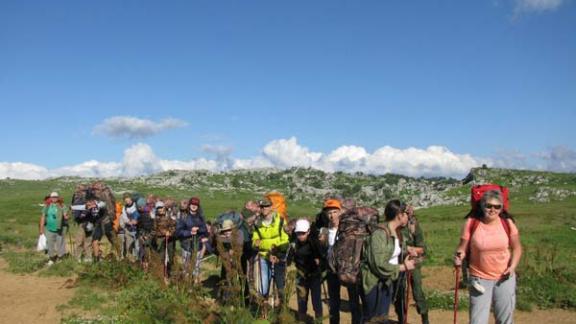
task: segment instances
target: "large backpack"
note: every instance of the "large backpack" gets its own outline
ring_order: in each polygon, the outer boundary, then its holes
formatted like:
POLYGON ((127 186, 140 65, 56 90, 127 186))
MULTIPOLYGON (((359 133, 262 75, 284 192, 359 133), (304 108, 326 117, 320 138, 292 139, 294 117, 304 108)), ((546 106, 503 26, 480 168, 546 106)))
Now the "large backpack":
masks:
POLYGON ((242 217, 241 213, 232 210, 221 214, 216 218, 216 224, 219 229, 221 229, 223 224, 225 220, 230 220, 233 222, 237 229, 242 231, 244 238, 244 242, 247 242, 251 240, 247 226, 242 217))
POLYGON ((101 181, 98 181, 91 184, 90 188, 90 192, 92 196, 98 200, 106 203, 106 211, 110 221, 114 220, 116 213, 116 209, 115 198, 111 188, 101 181))
POLYGON ((338 277, 342 284, 348 286, 357 284, 359 280, 359 275, 363 248, 365 239, 369 236, 377 225, 378 221, 378 210, 367 207, 358 207, 349 210, 341 214, 336 242, 328 256, 328 263, 330 268, 338 277))
MULTIPOLYGON (((87 189, 85 185, 79 183, 76 187, 72 197, 71 206, 82 205, 86 204, 87 189)), ((87 214, 86 210, 72 210, 73 219, 74 219, 76 223, 80 223, 87 219, 87 214)))

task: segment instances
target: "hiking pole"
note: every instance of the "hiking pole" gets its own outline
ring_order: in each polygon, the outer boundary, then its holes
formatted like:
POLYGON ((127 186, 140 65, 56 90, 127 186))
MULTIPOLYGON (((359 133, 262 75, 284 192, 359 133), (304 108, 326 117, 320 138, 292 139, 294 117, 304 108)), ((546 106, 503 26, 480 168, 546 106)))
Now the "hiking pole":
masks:
POLYGON ((271 266, 271 273, 269 283, 269 291, 271 295, 272 303, 272 308, 275 308, 275 294, 276 292, 274 288, 275 284, 275 263, 272 263, 271 266))
POLYGON ((406 281, 406 291, 405 295, 404 314, 404 320, 403 324, 407 324, 408 313, 409 307, 409 296, 411 284, 412 275, 411 271, 409 271, 407 272, 406 281))
POLYGON ((455 274, 455 288, 454 307, 453 323, 456 324, 457 322, 458 302, 458 292, 460 277, 459 279, 460 272, 460 268, 459 266, 455 266, 454 268, 455 274))
POLYGON ((169 236, 165 235, 165 246, 164 269, 164 279, 167 279, 168 275, 168 237, 169 236))

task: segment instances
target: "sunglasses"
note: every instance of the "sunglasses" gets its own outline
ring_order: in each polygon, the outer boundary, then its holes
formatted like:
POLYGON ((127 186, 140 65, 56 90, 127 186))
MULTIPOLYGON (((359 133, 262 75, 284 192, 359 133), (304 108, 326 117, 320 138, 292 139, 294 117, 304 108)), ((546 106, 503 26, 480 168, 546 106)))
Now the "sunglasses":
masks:
POLYGON ((490 209, 495 208, 493 209, 499 210, 503 207, 502 206, 501 204, 496 205, 490 204, 486 204, 485 207, 486 209, 490 209))

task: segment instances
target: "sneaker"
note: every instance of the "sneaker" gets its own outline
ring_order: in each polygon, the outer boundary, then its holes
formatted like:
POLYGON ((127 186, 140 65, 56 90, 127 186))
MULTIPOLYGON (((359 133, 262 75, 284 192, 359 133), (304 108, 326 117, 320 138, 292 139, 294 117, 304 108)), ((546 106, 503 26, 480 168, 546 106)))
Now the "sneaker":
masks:
POLYGON ((49 260, 47 264, 48 267, 52 266, 54 263, 54 261, 53 260, 49 260))

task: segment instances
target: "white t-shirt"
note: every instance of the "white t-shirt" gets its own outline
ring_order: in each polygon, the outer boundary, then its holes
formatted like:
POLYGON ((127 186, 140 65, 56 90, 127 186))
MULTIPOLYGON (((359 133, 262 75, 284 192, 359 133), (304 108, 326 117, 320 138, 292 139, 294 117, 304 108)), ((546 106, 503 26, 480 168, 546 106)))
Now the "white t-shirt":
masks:
POLYGON ((338 228, 329 228, 328 231, 328 243, 329 247, 332 247, 334 245, 338 228))
POLYGON ((392 256, 390 260, 389 261, 390 264, 398 265, 399 263, 399 257, 401 253, 401 249, 399 240, 398 238, 394 238, 394 251, 392 256))

